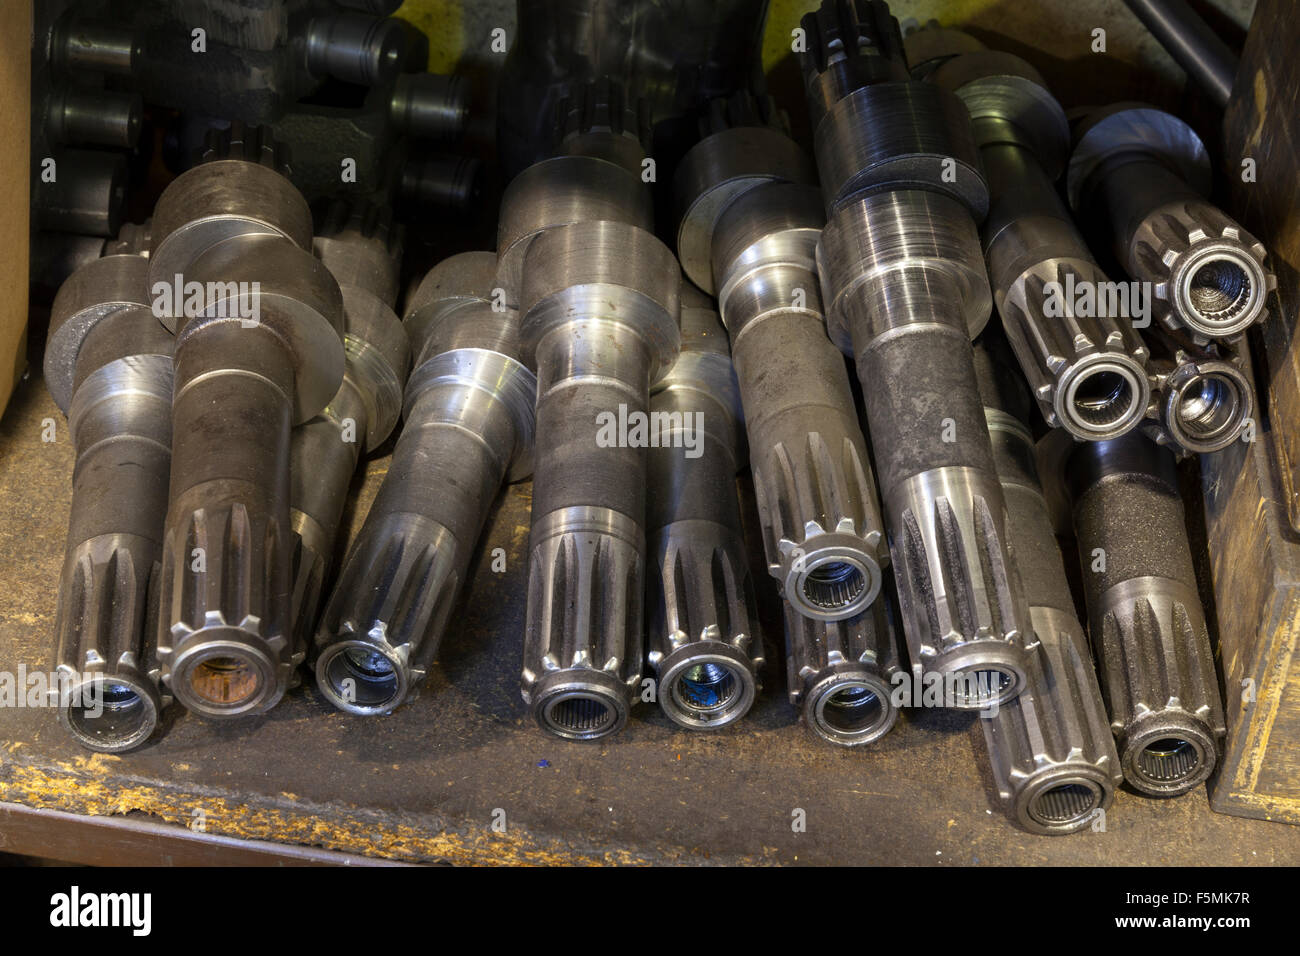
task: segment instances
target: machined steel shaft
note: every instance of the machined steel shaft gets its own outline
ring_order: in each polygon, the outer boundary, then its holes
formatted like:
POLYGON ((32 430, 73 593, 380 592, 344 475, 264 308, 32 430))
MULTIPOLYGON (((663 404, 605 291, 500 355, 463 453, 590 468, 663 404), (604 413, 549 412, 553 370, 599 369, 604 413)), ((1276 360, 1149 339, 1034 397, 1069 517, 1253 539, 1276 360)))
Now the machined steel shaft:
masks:
POLYGON ((1205 147, 1192 129, 1178 117, 1142 104, 1117 104, 1086 117, 1077 128, 1067 181, 1070 202, 1083 224, 1112 245, 1117 258, 1133 279, 1150 284, 1153 315, 1169 329, 1193 335, 1197 342, 1235 338, 1266 315, 1267 296, 1276 286, 1276 276, 1265 266, 1266 248, 1224 212, 1206 200, 1210 187, 1210 167, 1205 147))
POLYGON ((716 729, 733 723, 746 715, 756 696, 763 649, 736 488, 735 473, 744 463, 744 434, 739 392, 728 351, 726 333, 708 299, 683 285, 681 315, 682 353, 651 392, 650 421, 659 421, 659 445, 648 450, 646 519, 648 550, 657 572, 648 574, 648 660, 657 677, 657 700, 667 716, 689 729, 716 729))
POLYGON ((1046 421, 1084 441, 1118 436, 1137 427, 1145 415, 1150 396, 1146 368, 1147 350, 1130 316, 1112 314, 1107 293, 1112 285, 1094 260, 1054 185, 1064 167, 1069 147, 1069 129, 1064 112, 1033 67, 1011 54, 987 50, 955 56, 933 72, 931 81, 954 91, 968 106, 990 191, 990 213, 981 230, 994 298, 1010 343, 1046 421))
POLYGON ((575 223, 546 230, 531 241, 523 267, 521 310, 525 361, 538 369, 536 470, 534 475, 529 587, 522 685, 523 696, 544 729, 568 739, 594 739, 621 730, 638 693, 644 659, 642 601, 644 593, 646 449, 653 440, 647 412, 650 388, 676 361, 680 346, 679 311, 680 272, 674 255, 651 234, 633 225, 607 220, 575 223))
POLYGON ((55 629, 54 669, 60 676, 59 722, 83 745, 96 751, 123 752, 147 742, 171 696, 161 684, 154 623, 171 450, 172 337, 147 305, 147 260, 143 255, 123 254, 104 257, 81 266, 61 287, 54 302, 44 361, 46 384, 67 419, 77 453, 67 549, 61 577, 55 629))
POLYGON ((898 717, 893 695, 896 675, 901 672, 895 608, 890 585, 885 587, 876 601, 852 619, 820 620, 798 613, 788 601, 783 602, 784 610, 788 691, 791 704, 800 709, 805 725, 815 734, 833 744, 849 747, 870 744, 890 732, 898 717))
POLYGON ((1071 833, 1089 827, 1110 805, 1123 776, 1085 635, 1075 610, 1062 557, 1037 472, 1033 439, 1026 425, 1031 399, 1004 344, 989 336, 976 345, 976 367, 999 475, 1007 502, 1009 527, 1017 543, 1017 558, 1039 647, 1027 656, 1027 686, 1017 698, 980 717, 998 795, 1009 814, 1029 831, 1051 835, 1071 833))
POLYGON ((887 557, 876 489, 843 358, 827 338, 814 260, 824 218, 809 163, 791 140, 773 126, 726 126, 703 139, 685 156, 677 175, 677 202, 683 209, 677 244, 687 273, 717 289, 720 310, 729 335, 745 419, 768 568, 796 612, 823 621, 857 616, 877 598, 887 557))
POLYGON ((343 301, 336 279, 311 252, 311 218, 306 203, 282 173, 275 146, 264 133, 235 127, 212 141, 206 160, 176 179, 161 195, 154 214, 149 286, 166 326, 175 331, 172 469, 164 543, 158 644, 165 682, 188 709, 211 718, 263 712, 279 701, 292 675, 289 465, 290 427, 314 417, 338 391, 344 374, 343 301))
POLYGON ((913 669, 918 681, 926 671, 962 676, 953 706, 973 710, 1016 697, 1025 681, 1025 653, 1034 641, 1009 539, 1006 508, 979 397, 970 342, 986 322, 992 301, 976 226, 987 210, 987 194, 966 108, 953 93, 935 84, 908 81, 897 24, 884 3, 829 0, 802 21, 810 43, 803 65, 816 124, 817 156, 829 217, 816 252, 831 338, 856 361, 884 501, 902 616, 913 669))
POLYGON ((337 534, 354 474, 362 454, 373 452, 394 430, 401 412, 402 392, 410 365, 410 349, 406 332, 392 309, 397 295, 400 236, 379 210, 367 206, 349 210, 336 208, 326 229, 313 240, 316 254, 339 283, 344 308, 346 365, 342 385, 323 411, 293 429, 290 446, 290 521, 294 533, 292 609, 295 667, 303 660, 312 637, 337 534))
POLYGON ((1225 726, 1219 686, 1203 608, 1198 595, 1173 456, 1137 432, 1113 441, 1080 444, 1063 456, 1065 480, 1074 503, 1074 524, 1083 572, 1091 638, 1126 781, 1144 793, 1160 796, 1183 794, 1206 780, 1216 764, 1225 726))
POLYGON ((495 254, 475 251, 453 256, 431 269, 410 301, 404 324, 418 357, 403 399, 405 422, 385 478, 341 569, 316 634, 314 653, 317 685, 334 706, 358 714, 385 714, 415 694, 439 648, 491 507, 504 481, 519 481, 531 472, 536 376, 520 362, 518 313, 491 305, 496 269, 495 254))
POLYGON ((1148 368, 1152 384, 1152 400, 1141 430, 1152 440, 1168 448, 1178 457, 1194 454, 1207 454, 1224 449, 1240 438, 1253 420, 1255 409, 1254 389, 1249 376, 1229 346, 1218 343, 1200 347, 1153 329, 1147 336, 1153 356, 1148 368))

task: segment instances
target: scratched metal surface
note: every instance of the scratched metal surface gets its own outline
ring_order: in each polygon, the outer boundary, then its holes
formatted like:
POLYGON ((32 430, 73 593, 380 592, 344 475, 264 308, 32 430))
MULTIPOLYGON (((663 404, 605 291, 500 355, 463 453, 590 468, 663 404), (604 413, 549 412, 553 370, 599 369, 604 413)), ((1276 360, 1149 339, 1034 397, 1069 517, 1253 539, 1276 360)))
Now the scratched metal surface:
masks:
MULTIPOLYGON (((92 756, 72 744, 48 710, 0 707, 0 800, 87 814, 139 814, 182 826, 202 817, 207 832, 407 860, 467 863, 639 862, 1100 864, 1293 863, 1300 861, 1300 828, 1212 814, 1203 791, 1167 802, 1121 793, 1102 832, 1053 839, 1020 833, 1000 816, 983 763, 983 741, 973 715, 929 712, 905 716, 894 733, 869 752, 847 752, 820 744, 803 730, 784 697, 784 677, 770 662, 761 700, 743 726, 711 736, 678 731, 653 709, 642 706, 623 735, 597 744, 565 743, 541 734, 518 698, 528 485, 507 492, 493 515, 468 596, 420 699, 386 719, 366 719, 335 712, 308 685, 267 716, 217 726, 172 709, 164 732, 139 752, 119 757, 92 756), (491 547, 508 551, 507 573, 489 571, 491 547), (807 831, 792 831, 793 809, 806 811, 807 831), (506 814, 504 834, 490 827, 498 808, 506 814)), ((38 378, 25 381, 0 424, 0 669, 45 668, 68 510, 72 452, 62 419, 38 378), (45 418, 57 421, 57 442, 40 441, 45 418)), ((372 460, 349 521, 355 529, 386 465, 372 460)), ((769 661, 778 661, 779 631, 768 631, 769 661)), ((768 621, 776 607, 763 578, 768 621)))

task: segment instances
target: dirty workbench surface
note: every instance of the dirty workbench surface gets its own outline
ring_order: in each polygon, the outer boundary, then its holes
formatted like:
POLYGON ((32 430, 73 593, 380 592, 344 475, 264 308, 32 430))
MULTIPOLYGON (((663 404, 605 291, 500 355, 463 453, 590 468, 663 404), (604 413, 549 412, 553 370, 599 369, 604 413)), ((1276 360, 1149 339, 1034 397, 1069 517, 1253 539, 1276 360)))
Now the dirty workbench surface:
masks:
MULTIPOLYGON (((713 735, 680 731, 652 707, 641 705, 624 734, 599 743, 564 742, 539 732, 518 696, 529 500, 527 484, 509 489, 491 519, 471 587, 420 698, 388 718, 364 718, 337 712, 307 683, 269 714, 226 724, 211 724, 172 707, 153 743, 127 756, 92 755, 73 744, 48 708, 0 707, 0 801, 81 814, 124 814, 183 826, 202 818, 206 832, 414 861, 511 863, 600 862, 947 864, 1264 864, 1300 862, 1300 827, 1213 814, 1203 790, 1166 802, 1121 792, 1107 817, 1106 830, 1053 838, 1024 834, 1004 819, 996 805, 976 715, 912 710, 883 742, 864 752, 836 749, 809 736, 784 697, 779 630, 769 628, 765 689, 747 721, 713 735), (490 572, 492 547, 508 551, 507 573, 490 572), (806 831, 794 833, 795 808, 806 811, 806 831)), ((68 511, 72 453, 67 426, 34 374, 20 388, 0 423, 0 670, 46 670, 68 511), (56 422, 56 442, 42 442, 44 419, 56 422)), ((349 529, 356 530, 387 463, 372 460, 349 529)), ((764 576, 767 618, 773 620, 774 598, 764 576)))

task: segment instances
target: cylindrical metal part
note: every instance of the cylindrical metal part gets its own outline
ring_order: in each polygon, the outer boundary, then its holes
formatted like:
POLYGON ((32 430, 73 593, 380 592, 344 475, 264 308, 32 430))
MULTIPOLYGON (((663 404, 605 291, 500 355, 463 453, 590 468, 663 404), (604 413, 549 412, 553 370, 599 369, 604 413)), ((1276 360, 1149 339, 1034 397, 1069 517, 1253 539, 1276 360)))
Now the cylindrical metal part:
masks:
POLYGON ((805 725, 814 733, 831 744, 849 747, 870 744, 890 732, 898 717, 893 695, 896 677, 902 670, 898 651, 896 618, 892 595, 893 588, 888 586, 871 606, 852 618, 829 621, 812 618, 797 612, 787 600, 784 604, 788 689, 791 704, 800 709, 805 725))
POLYGON ((1066 117, 1035 69, 1017 57, 994 51, 981 51, 952 57, 932 73, 932 82, 950 87, 970 110, 989 187, 991 207, 982 235, 995 301, 1008 337, 1046 422, 1086 441, 1118 436, 1138 426, 1149 401, 1145 347, 1133 325, 1132 303, 1110 300, 1111 284, 1097 266, 1056 191, 1053 180, 1063 167, 1069 143, 1066 117))
POLYGON ((143 107, 140 94, 98 89, 86 89, 64 86, 51 93, 47 110, 46 127, 49 138, 54 142, 134 149, 139 136, 143 107))
POLYGON ((648 451, 646 523, 649 553, 655 570, 647 576, 649 613, 648 660, 657 675, 657 700, 668 717, 688 729, 717 729, 743 718, 755 699, 763 652, 752 579, 748 567, 735 480, 744 452, 743 422, 738 388, 728 353, 726 333, 709 302, 699 295, 681 308, 682 350, 679 359, 651 392, 649 416, 660 442, 648 451))
POLYGON ((1145 794, 1164 796, 1179 795, 1206 781, 1216 764, 1226 725, 1203 606, 1198 595, 1173 456, 1136 432, 1115 441, 1079 444, 1066 459, 1065 474, 1074 504, 1074 524, 1082 567, 1092 642, 1126 781, 1145 794))
POLYGON ((395 79, 389 107, 390 117, 398 130, 415 138, 448 141, 458 139, 464 131, 469 113, 469 90, 464 78, 459 76, 422 73, 401 73, 395 79))
POLYGON ((171 443, 172 338, 145 303, 147 260, 135 255, 115 255, 91 262, 68 279, 55 299, 45 361, 47 384, 68 419, 77 452, 67 550, 61 579, 55 629, 54 668, 59 675, 59 720, 79 743, 96 751, 123 752, 144 744, 152 734, 170 697, 162 687, 156 652, 154 621, 171 443))
POLYGON ((224 136, 218 155, 175 180, 159 199, 154 218, 155 249, 150 259, 151 292, 161 296, 163 321, 176 332, 172 470, 164 546, 159 642, 165 681, 186 708, 212 718, 266 711, 282 696, 292 674, 289 478, 290 428, 318 413, 338 391, 344 373, 343 297, 329 270, 309 252, 311 215, 287 179, 259 162, 273 160, 276 151, 263 134, 234 129, 224 136))
POLYGON ((1265 317, 1268 294, 1276 287, 1276 276, 1265 266, 1265 246, 1204 197, 1209 194, 1210 172, 1205 146, 1187 124, 1170 114, 1139 104, 1120 104, 1089 116, 1079 129, 1069 169, 1068 190, 1073 208, 1094 231, 1108 239, 1130 277, 1150 285, 1148 303, 1156 319, 1173 331, 1189 332, 1199 344, 1211 339, 1233 339, 1265 317))
POLYGON ((1152 402, 1142 430, 1148 437, 1171 450, 1178 457, 1194 454, 1206 454, 1224 449, 1240 438, 1255 414, 1255 394, 1250 378, 1230 353, 1212 347, 1199 349, 1185 343, 1180 346, 1157 332, 1147 336, 1158 352, 1149 369, 1152 382, 1152 402))
POLYGON ((497 259, 493 254, 476 252, 453 256, 431 270, 414 296, 404 324, 419 355, 405 393, 405 425, 381 487, 342 568, 316 633, 314 651, 317 685, 334 706, 358 714, 386 714, 415 693, 439 647, 489 510, 503 482, 526 478, 531 470, 536 378, 519 360, 518 312, 494 309, 490 301, 497 259))
POLYGON ((644 660, 642 606, 644 591, 646 449, 650 443, 648 411, 650 386, 675 362, 680 348, 679 303, 680 274, 674 255, 648 232, 623 222, 593 221, 550 228, 531 241, 523 267, 521 332, 525 357, 538 367, 536 468, 534 477, 529 588, 522 693, 544 730, 569 739, 594 739, 621 730, 636 696, 644 660))
POLYGON ((817 253, 831 330, 855 355, 890 531, 890 545, 900 592, 900 608, 914 672, 934 671, 971 678, 955 683, 954 706, 972 710, 1013 699, 1025 683, 1024 656, 1034 641, 1007 526, 1006 508, 979 395, 970 340, 989 310, 989 291, 974 221, 954 199, 935 193, 904 190, 872 194, 840 207, 823 233, 817 253))
POLYGON ((1220 108, 1226 107, 1230 99, 1238 67, 1238 57, 1185 0, 1124 0, 1128 7, 1194 81, 1205 90, 1220 108))
POLYGON ((395 427, 401 411, 402 392, 410 365, 410 349, 406 332, 392 309, 397 284, 400 242, 388 223, 378 221, 361 208, 345 226, 315 240, 315 252, 338 282, 343 296, 346 367, 341 388, 321 412, 293 429, 290 447, 290 520, 294 533, 292 611, 295 666, 302 661, 311 640, 336 537, 358 461, 385 441, 395 427))
POLYGON ((59 69, 71 69, 125 76, 131 75, 135 60, 140 52, 140 45, 132 28, 109 22, 77 17, 66 17, 56 26, 52 40, 51 58, 59 69))
POLYGON ((378 18, 356 13, 337 13, 328 16, 313 18, 308 24, 305 43, 307 69, 316 76, 332 76, 343 81, 365 86, 375 85, 399 70, 406 53, 408 39, 401 22, 391 18, 378 18))
POLYGON ((1123 777, 1084 632, 1074 608, 1061 553, 1037 473, 1033 440, 1023 420, 1031 404, 1026 388, 995 340, 976 346, 976 368, 998 472, 1007 503, 1009 531, 1016 544, 1016 556, 1039 648, 1026 655, 1026 687, 1017 698, 980 717, 998 794, 1009 814, 1028 830, 1049 835, 1071 833, 1089 826, 1108 808, 1123 777))
POLYGON ((419 205, 452 210, 467 210, 480 195, 483 166, 481 161, 473 157, 453 156, 441 156, 409 161, 402 166, 399 190, 402 200, 419 205))
POLYGON ((820 199, 815 187, 767 182, 734 199, 719 218, 713 233, 713 272, 719 288, 720 311, 729 332, 744 412, 768 568, 797 612, 823 621, 859 616, 879 595, 887 556, 875 482, 843 359, 826 335, 813 253, 823 222, 820 199))
POLYGON ((40 229, 107 237, 116 235, 121 223, 127 187, 127 163, 123 154, 97 150, 57 149, 49 160, 54 179, 39 177, 33 194, 34 216, 40 229))

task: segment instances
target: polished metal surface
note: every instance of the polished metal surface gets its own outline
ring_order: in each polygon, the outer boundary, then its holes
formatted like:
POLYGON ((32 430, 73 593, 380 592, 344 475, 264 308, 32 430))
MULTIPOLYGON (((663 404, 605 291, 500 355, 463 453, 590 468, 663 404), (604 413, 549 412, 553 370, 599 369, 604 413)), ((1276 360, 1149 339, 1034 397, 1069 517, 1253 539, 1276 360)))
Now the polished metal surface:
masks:
POLYGON ((736 471, 745 464, 743 420, 739 390, 729 356, 726 332, 707 297, 684 288, 681 307, 682 349, 679 358, 650 393, 650 420, 660 420, 659 444, 647 452, 646 530, 651 571, 647 576, 648 660, 657 677, 656 698, 664 713, 687 729, 718 729, 742 719, 755 699, 764 655, 753 583, 749 570, 735 480, 736 471))
POLYGON ((1207 454, 1224 449, 1242 438, 1254 421, 1256 403, 1253 384, 1237 359, 1224 347, 1197 348, 1187 343, 1180 345, 1163 341, 1161 336, 1149 336, 1157 350, 1149 369, 1152 383, 1152 402, 1141 430, 1153 441, 1167 447, 1179 457, 1194 454, 1207 454))
POLYGON ((112 754, 134 749, 150 739, 171 696, 161 684, 154 621, 171 448, 172 337, 148 308, 146 291, 147 259, 126 253, 92 261, 72 275, 55 298, 45 360, 45 379, 59 407, 66 413, 77 455, 66 554, 60 583, 52 670, 59 675, 59 721, 81 745, 112 754))
POLYGON ((838 746, 853 747, 871 744, 889 733, 899 716, 893 697, 897 677, 904 669, 899 657, 896 611, 890 588, 861 613, 848 619, 822 620, 799 613, 788 601, 784 602, 786 666, 790 703, 800 710, 805 726, 821 739, 838 746))
POLYGON ((400 231, 372 206, 338 209, 314 242, 314 251, 338 282, 343 299, 346 364, 342 385, 326 407, 317 415, 293 428, 290 447, 290 522, 295 536, 292 564, 293 657, 295 666, 303 661, 313 633, 343 511, 358 462, 384 442, 396 426, 401 411, 402 394, 410 364, 410 347, 405 330, 393 310, 397 291, 401 242, 400 231))
POLYGON ((1136 314, 1120 314, 1106 304, 1110 282, 1097 266, 1053 184, 1063 167, 1070 142, 1066 116, 1035 69, 1016 56, 993 51, 979 51, 951 57, 931 74, 931 81, 951 88, 970 110, 990 191, 991 207, 982 235, 995 300, 1005 330, 1045 420, 1051 427, 1063 427, 1081 441, 1117 437, 1139 426, 1150 399, 1146 370, 1147 349, 1135 328, 1136 314))
POLYGON ((153 220, 154 249, 149 261, 149 280, 161 321, 176 333, 172 468, 164 544, 158 643, 164 680, 189 711, 220 718, 266 711, 282 697, 292 675, 291 567, 292 535, 289 510, 290 426, 310 419, 336 395, 344 375, 344 299, 330 271, 310 253, 311 219, 304 201, 276 168, 277 147, 263 131, 235 128, 212 142, 208 160, 175 180, 160 197, 153 220), (198 283, 199 299, 174 294, 187 283, 198 283))
POLYGON ((1063 560, 1036 470, 1034 444, 1025 422, 1031 401, 1024 381, 1017 375, 1009 348, 992 334, 976 346, 976 369, 999 477, 1007 503, 1009 528, 1016 544, 1016 556, 1030 610, 1030 621, 1039 646, 1026 656, 1026 685, 1018 698, 981 715, 981 725, 998 794, 1008 814, 1028 831, 1050 835, 1072 833, 1094 825, 1108 808, 1123 777, 1084 632, 1074 607, 1063 560))
POLYGON ((1070 490, 1093 648, 1125 779, 1137 790, 1155 797, 1182 794, 1204 782, 1214 770, 1225 731, 1224 715, 1203 606, 1200 602, 1172 455, 1136 432, 1115 441, 1079 444, 1065 459, 1065 479, 1070 490))
POLYGON ((357 714, 386 714, 415 694, 437 652, 490 508, 503 482, 524 479, 531 472, 536 378, 520 360, 518 313, 490 303, 497 259, 489 252, 454 255, 431 269, 411 298, 403 324, 418 358, 404 396, 404 425, 383 482, 342 567, 316 632, 313 653, 317 685, 335 707, 357 714))
POLYGON ((765 553, 769 571, 796 612, 822 621, 860 615, 879 595, 888 558, 876 486, 842 356, 827 337, 813 253, 824 221, 817 189, 792 183, 767 183, 734 199, 719 219, 713 237, 713 271, 719 287, 720 311, 729 333, 744 411, 765 553))
POLYGON ((1087 116, 1079 125, 1069 167, 1068 188, 1071 204, 1084 223, 1109 243, 1131 278, 1150 284, 1155 318, 1172 331, 1190 334, 1199 345, 1213 339, 1234 339, 1267 315, 1267 298, 1278 282, 1266 265, 1265 246, 1206 198, 1210 191, 1210 169, 1205 147, 1189 125, 1172 115, 1141 104, 1117 104, 1087 116))
POLYGON ((595 739, 621 730, 639 693, 644 656, 642 599, 645 592, 645 505, 647 428, 634 423, 647 418, 650 388, 676 361, 680 347, 679 310, 680 272, 674 255, 647 231, 626 223, 608 220, 580 222, 548 229, 530 242, 523 268, 521 333, 525 362, 538 368, 536 461, 533 492, 529 589, 521 693, 544 730, 569 739, 595 739))
POLYGON ((1238 66, 1238 58, 1227 45, 1185 0, 1124 0, 1128 7, 1194 81, 1205 90, 1219 107, 1226 107, 1230 99, 1238 66))

